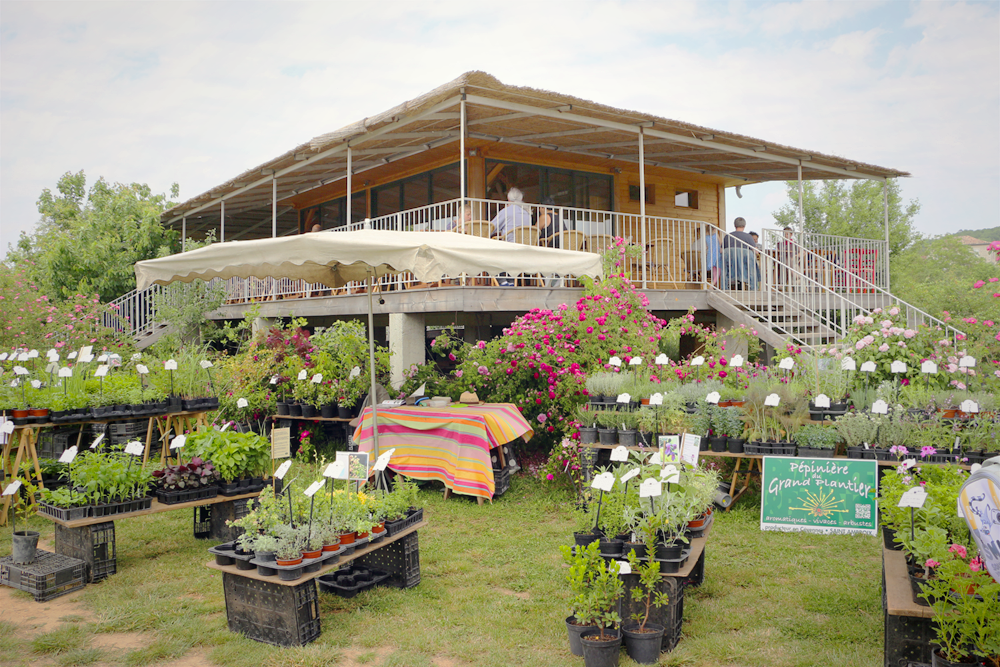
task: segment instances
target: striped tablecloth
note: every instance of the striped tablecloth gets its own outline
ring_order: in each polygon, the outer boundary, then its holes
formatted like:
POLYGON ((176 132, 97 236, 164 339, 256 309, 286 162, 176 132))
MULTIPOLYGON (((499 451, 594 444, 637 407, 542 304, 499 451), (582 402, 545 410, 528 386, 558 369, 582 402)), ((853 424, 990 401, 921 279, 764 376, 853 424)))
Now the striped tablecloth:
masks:
MULTIPOLYGON (((452 492, 492 499, 495 490, 490 450, 520 437, 528 441, 534 432, 514 404, 487 404, 471 406, 455 406, 444 408, 429 408, 410 406, 378 409, 378 426, 380 451, 396 448, 388 468, 401 474, 422 480, 441 480, 452 492)), ((353 436, 361 451, 371 452, 373 448, 372 412, 367 407, 353 436)))

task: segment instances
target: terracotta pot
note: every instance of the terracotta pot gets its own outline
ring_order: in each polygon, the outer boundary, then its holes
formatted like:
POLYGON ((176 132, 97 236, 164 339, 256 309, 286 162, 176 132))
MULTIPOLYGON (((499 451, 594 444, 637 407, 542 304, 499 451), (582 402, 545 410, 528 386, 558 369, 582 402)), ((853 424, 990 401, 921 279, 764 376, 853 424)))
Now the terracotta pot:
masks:
POLYGON ((325 552, 331 552, 336 551, 340 548, 340 544, 339 540, 336 544, 328 545, 324 545, 323 550, 325 552))
POLYGON ((319 558, 323 550, 323 548, 312 551, 304 551, 301 557, 309 559, 319 558))
POLYGON ((290 560, 286 560, 276 559, 275 561, 277 565, 282 566, 291 566, 300 564, 302 562, 302 558, 301 554, 298 558, 290 560))
POLYGON ((44 417, 49 415, 49 409, 45 408, 34 408, 28 410, 29 416, 34 417, 44 417))
POLYGON ((357 533, 357 539, 363 539, 368 537, 369 533, 367 531, 362 533, 357 533))
POLYGON ((943 409, 938 411, 939 415, 943 418, 955 418, 957 411, 956 409, 943 409))
POLYGON ((356 534, 353 532, 349 533, 345 533, 341 534, 340 544, 344 545, 353 544, 356 539, 356 534))
POLYGON ((13 418, 17 419, 21 419, 29 417, 29 410, 25 409, 13 409, 12 414, 13 418))

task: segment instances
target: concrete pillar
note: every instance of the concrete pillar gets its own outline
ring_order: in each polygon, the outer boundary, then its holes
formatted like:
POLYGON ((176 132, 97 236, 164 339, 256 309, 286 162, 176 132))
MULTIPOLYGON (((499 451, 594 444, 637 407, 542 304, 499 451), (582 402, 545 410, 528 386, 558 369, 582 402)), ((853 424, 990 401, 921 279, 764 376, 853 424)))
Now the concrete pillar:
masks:
POLYGON ((398 389, 404 381, 404 373, 414 364, 422 365, 425 360, 425 315, 421 313, 390 313, 388 337, 391 356, 390 360, 391 370, 391 383, 394 388, 398 389))
MULTIPOLYGON (((748 350, 747 342, 741 338, 722 336, 721 340, 725 346, 724 354, 727 360, 738 353, 746 359, 748 350)), ((724 329, 727 330, 737 327, 738 324, 721 313, 716 312, 716 330, 720 332, 724 329)))
POLYGON ((255 336, 260 332, 269 330, 274 323, 274 318, 258 317, 252 321, 252 335, 255 336))

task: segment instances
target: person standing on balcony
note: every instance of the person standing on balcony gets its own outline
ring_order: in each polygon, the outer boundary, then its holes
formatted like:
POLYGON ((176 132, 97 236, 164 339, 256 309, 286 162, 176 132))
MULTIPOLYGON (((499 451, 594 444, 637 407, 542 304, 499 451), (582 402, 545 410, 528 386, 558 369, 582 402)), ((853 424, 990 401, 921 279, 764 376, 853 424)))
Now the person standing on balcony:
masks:
POLYGON ((523 202, 523 194, 520 189, 513 187, 506 193, 509 204, 499 211, 495 217, 490 221, 493 228, 492 236, 512 242, 514 238, 514 231, 521 227, 529 227, 533 225, 531 214, 523 202))
POLYGON ((564 221, 560 221, 558 212, 555 209, 555 203, 552 197, 545 197, 542 201, 543 208, 538 209, 537 221, 536 225, 539 231, 539 245, 544 246, 553 245, 558 248, 559 234, 567 229, 564 221))
POLYGON ((802 267, 796 265, 799 258, 794 237, 794 230, 787 226, 783 228, 783 235, 782 240, 778 243, 777 254, 779 264, 777 275, 778 282, 787 285, 792 282, 792 269, 800 271, 802 267))
POLYGON ((722 249, 748 247, 756 250, 757 244, 753 237, 745 231, 746 225, 745 219, 741 217, 737 217, 734 221, 734 231, 727 234, 723 242, 722 249))

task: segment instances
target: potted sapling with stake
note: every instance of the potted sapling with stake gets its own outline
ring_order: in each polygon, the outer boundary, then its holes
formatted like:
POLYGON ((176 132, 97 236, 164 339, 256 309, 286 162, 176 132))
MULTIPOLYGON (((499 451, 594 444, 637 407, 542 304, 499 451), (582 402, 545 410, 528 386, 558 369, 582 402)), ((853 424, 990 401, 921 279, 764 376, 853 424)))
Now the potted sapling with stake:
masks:
POLYGON ((621 626, 627 655, 636 662, 642 664, 654 664, 658 661, 665 627, 649 621, 652 609, 666 606, 669 602, 669 595, 659 589, 662 582, 659 562, 653 559, 641 562, 634 551, 627 555, 632 576, 624 575, 630 579, 637 579, 637 585, 630 589, 631 600, 636 611, 629 616, 634 622, 621 626))

